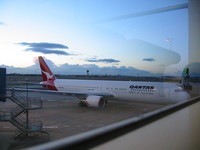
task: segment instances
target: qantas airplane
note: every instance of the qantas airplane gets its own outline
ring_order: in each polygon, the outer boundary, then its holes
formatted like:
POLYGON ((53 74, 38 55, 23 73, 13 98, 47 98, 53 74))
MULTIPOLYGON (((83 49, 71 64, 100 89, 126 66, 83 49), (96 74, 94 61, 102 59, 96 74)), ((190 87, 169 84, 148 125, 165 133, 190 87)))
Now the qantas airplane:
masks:
POLYGON ((92 107, 104 107, 106 104, 108 99, 112 99, 125 100, 137 102, 150 103, 167 104, 174 103, 187 100, 191 96, 186 92, 179 86, 171 83, 157 82, 123 81, 116 81, 94 80, 83 80, 61 79, 57 79, 53 74, 45 62, 42 56, 38 57, 42 74, 43 80, 40 84, 52 91, 50 92, 56 92, 63 93, 76 96, 81 99, 80 104, 85 106, 92 107))

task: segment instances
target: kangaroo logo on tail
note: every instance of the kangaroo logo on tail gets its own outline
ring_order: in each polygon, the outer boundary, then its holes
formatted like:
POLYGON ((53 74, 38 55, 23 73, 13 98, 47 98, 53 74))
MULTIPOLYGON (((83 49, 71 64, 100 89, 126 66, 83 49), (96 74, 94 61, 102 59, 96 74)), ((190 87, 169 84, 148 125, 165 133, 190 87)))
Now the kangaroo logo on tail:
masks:
POLYGON ((41 69, 42 73, 44 73, 46 76, 47 80, 53 80, 54 76, 53 73, 51 76, 49 73, 42 70, 41 69))
POLYGON ((41 70, 43 79, 43 81, 55 80, 56 79, 54 75, 53 74, 44 60, 40 55, 38 58, 40 65, 41 70))

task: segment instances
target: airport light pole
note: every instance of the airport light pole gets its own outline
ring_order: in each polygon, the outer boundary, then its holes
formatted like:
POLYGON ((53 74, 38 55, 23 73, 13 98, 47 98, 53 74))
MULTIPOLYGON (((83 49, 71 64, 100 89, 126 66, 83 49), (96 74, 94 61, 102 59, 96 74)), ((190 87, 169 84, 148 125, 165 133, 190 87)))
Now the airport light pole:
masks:
POLYGON ((169 42, 169 50, 172 50, 172 41, 175 41, 171 38, 167 38, 165 41, 169 42))
POLYGON ((87 72, 87 76, 89 76, 89 70, 85 71, 87 72))

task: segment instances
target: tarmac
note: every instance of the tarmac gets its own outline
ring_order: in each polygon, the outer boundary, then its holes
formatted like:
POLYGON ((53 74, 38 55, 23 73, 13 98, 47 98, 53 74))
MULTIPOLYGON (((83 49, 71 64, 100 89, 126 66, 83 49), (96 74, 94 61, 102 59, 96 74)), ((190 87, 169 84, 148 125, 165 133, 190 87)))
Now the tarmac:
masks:
MULTIPOLYGON (((165 107, 165 105, 161 105, 141 103, 135 103, 133 102, 108 100, 107 106, 103 108, 99 108, 79 107, 79 100, 75 97, 63 95, 48 94, 40 93, 33 93, 29 92, 29 97, 35 97, 43 101, 43 109, 33 110, 29 111, 30 119, 38 119, 42 120, 43 124, 43 129, 49 134, 35 134, 18 139, 15 139, 15 136, 20 132, 17 128, 8 122, 0 122, 0 150, 17 150, 56 140, 66 137, 69 137, 81 133, 118 122, 132 117, 138 117, 146 113, 156 110, 160 108, 165 107)), ((42 80, 41 75, 37 76, 23 75, 8 75, 8 80, 12 87, 17 85, 15 85, 27 78, 31 81, 38 82, 42 80), (16 84, 15 81, 18 81, 16 84)), ((16 104, 8 99, 5 103, 0 102, 0 110, 7 110, 12 108, 16 106, 16 104)), ((195 96, 199 95, 199 83, 194 85, 193 91, 189 91, 191 95, 195 96)), ((20 88, 26 88, 26 84, 20 84, 20 88)), ((30 87, 38 89, 38 86, 32 86, 30 87)), ((99 78, 98 76, 93 79, 99 78)))
MULTIPOLYGON (((30 117, 32 119, 34 118, 43 120, 43 129, 49 134, 35 134, 28 137, 21 138, 16 140, 14 138, 19 133, 18 129, 8 122, 0 122, 0 150, 16 150, 32 146, 51 141, 57 140, 62 138, 67 137, 101 127, 127 119, 131 117, 139 116, 143 114, 160 108, 166 105, 160 105, 120 101, 108 100, 107 106, 103 108, 96 108, 82 107, 78 106, 79 102, 77 98, 71 96, 39 93, 29 93, 29 97, 36 97, 40 98, 43 102, 43 108, 38 110, 33 110, 29 111, 30 117)), ((0 109, 10 109, 17 105, 8 99, 5 103, 0 103, 0 109)))

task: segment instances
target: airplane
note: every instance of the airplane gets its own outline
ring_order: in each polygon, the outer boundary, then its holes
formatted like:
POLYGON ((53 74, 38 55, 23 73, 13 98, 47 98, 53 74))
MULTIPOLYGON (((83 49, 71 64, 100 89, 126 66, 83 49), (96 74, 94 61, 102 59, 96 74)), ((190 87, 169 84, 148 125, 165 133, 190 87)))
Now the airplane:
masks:
POLYGON ((68 94, 80 98, 80 106, 97 107, 105 107, 108 99, 124 100, 129 101, 140 102, 144 103, 165 104, 177 103, 178 102, 187 100, 191 97, 187 92, 182 89, 182 87, 173 83, 155 82, 131 81, 122 81, 88 80, 64 79, 57 79, 52 72, 44 60, 40 55, 38 58, 41 70, 43 81, 39 83, 50 90, 51 92, 68 94))

